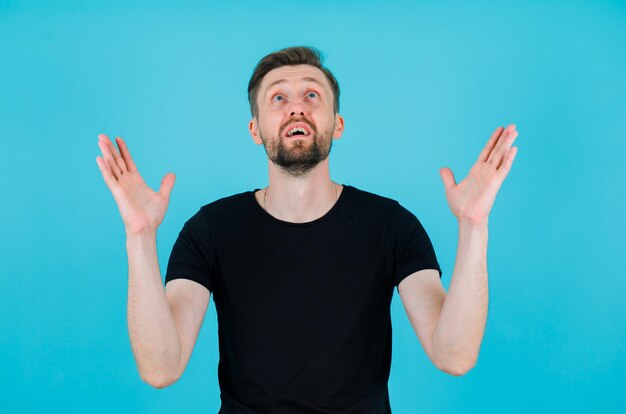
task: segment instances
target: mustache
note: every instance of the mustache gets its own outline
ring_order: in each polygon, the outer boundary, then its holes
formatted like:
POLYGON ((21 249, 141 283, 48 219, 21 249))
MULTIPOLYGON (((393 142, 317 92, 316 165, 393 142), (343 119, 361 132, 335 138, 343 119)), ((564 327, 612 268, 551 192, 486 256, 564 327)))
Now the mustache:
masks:
POLYGON ((313 134, 317 134, 317 130, 311 122, 304 117, 300 118, 293 118, 288 121, 283 125, 281 126, 280 131, 280 136, 284 135, 285 129, 291 124, 300 122, 301 123, 305 123, 311 130, 313 134))

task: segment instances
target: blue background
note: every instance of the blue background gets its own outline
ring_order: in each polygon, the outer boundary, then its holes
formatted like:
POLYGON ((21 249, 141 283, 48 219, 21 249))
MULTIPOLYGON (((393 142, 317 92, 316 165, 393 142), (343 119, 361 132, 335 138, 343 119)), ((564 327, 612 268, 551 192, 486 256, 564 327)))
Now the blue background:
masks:
POLYGON ((619 412, 626 402, 621 379, 626 368, 626 323, 624 261, 625 208, 626 4, 616 1, 459 2, 315 2, 183 3, 70 2, 60 3, 0 1, 0 204, 2 289, 0 293, 0 412, 110 412, 127 413, 217 412, 219 405, 217 323, 213 299, 189 365, 180 381, 160 391, 140 381, 131 350, 126 324, 127 264, 124 228, 116 205, 96 164, 98 133, 124 137, 146 182, 156 190, 167 171, 177 174, 168 212, 157 236, 159 260, 163 274, 171 248, 184 222, 204 204, 228 195, 265 186, 267 182, 267 157, 262 147, 254 145, 246 127, 250 118, 245 89, 255 63, 267 53, 292 45, 318 46, 341 86, 341 110, 347 129, 330 153, 331 177, 336 181, 396 199, 419 217, 430 236, 443 269, 443 283, 448 288, 456 256, 457 224, 447 205, 439 168, 449 165, 459 182, 466 175, 495 127, 515 123, 519 129, 517 158, 497 197, 490 217, 488 262, 490 291, 488 323, 477 366, 463 377, 452 377, 432 366, 412 330, 396 290, 392 305, 394 349, 389 388, 393 413, 576 412, 619 412))

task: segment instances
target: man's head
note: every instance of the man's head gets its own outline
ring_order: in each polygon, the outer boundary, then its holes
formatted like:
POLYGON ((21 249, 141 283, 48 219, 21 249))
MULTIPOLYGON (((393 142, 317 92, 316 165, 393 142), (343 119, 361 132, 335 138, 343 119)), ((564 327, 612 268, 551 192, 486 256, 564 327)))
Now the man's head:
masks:
POLYGON ((288 173, 294 176, 303 176, 314 167, 328 157, 332 143, 332 138, 339 138, 343 131, 343 117, 338 115, 339 103, 339 86, 333 75, 321 65, 320 54, 316 49, 305 47, 291 47, 271 54, 260 60, 254 71, 248 87, 248 96, 253 117, 249 125, 250 132, 256 144, 263 143, 269 159, 288 173), (292 131, 296 126, 301 126, 303 131, 292 131))
POLYGON ((267 55, 258 62, 249 81, 248 88, 248 98, 252 117, 258 117, 258 104, 257 99, 260 85, 266 74, 272 70, 283 66, 308 65, 318 68, 324 74, 333 93, 334 110, 335 114, 339 112, 339 100, 340 90, 339 85, 333 74, 326 68, 322 64, 323 57, 317 48, 300 46, 298 47, 289 47, 267 55))

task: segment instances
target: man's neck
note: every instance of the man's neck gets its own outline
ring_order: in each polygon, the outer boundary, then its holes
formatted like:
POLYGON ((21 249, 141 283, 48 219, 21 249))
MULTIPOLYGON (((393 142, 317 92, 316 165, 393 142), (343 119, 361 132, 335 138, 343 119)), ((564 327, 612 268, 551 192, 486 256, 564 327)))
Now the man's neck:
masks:
POLYGON ((294 223, 301 223, 313 221, 323 216, 333 207, 343 189, 340 185, 333 183, 330 178, 328 161, 328 157, 302 177, 295 177, 286 173, 269 160, 269 185, 267 189, 260 190, 256 195, 257 199, 265 210, 277 219, 294 223))

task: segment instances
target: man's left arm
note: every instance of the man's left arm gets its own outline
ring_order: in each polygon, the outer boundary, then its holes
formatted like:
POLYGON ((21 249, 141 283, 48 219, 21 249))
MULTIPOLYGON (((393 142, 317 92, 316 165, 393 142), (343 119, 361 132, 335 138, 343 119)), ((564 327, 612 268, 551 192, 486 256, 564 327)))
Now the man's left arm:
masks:
POLYGON ((448 168, 442 168, 440 172, 446 191, 447 200, 453 214, 457 217, 459 225, 457 255, 449 289, 446 294, 435 271, 428 269, 419 271, 404 279, 398 287, 406 311, 413 327, 431 360, 442 370, 453 375, 462 375, 471 369, 477 361, 486 323, 488 303, 487 248, 488 240, 488 218, 497 193, 511 166, 518 149, 511 146, 517 135, 514 124, 505 128, 500 127, 496 129, 465 179, 456 185, 452 171, 448 168))
POLYGON ((488 304, 487 246, 488 236, 487 224, 477 225, 464 221, 459 221, 457 255, 450 285, 432 336, 433 358, 439 367, 453 375, 461 375, 473 368, 477 360, 486 323, 488 304))

